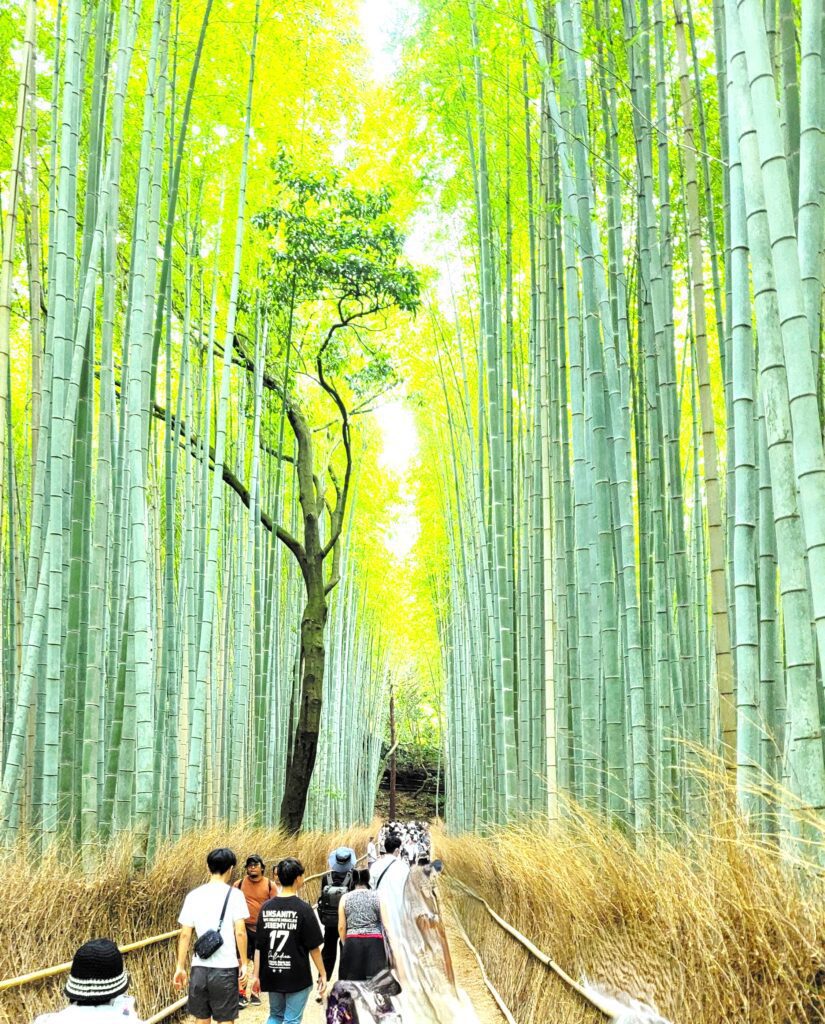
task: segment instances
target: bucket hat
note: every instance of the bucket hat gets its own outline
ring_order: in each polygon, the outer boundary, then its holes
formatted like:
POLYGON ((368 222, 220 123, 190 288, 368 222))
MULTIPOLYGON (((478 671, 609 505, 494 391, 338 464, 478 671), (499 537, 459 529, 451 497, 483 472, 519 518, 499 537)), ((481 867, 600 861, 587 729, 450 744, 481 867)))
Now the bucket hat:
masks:
POLYGON ((70 974, 64 989, 66 996, 75 1004, 91 1006, 104 1004, 126 991, 129 983, 128 975, 125 971, 122 955, 115 943, 108 939, 94 939, 80 946, 75 953, 70 974))
POLYGON ((332 871, 345 873, 354 870, 356 867, 357 858, 354 850, 346 846, 342 846, 331 852, 328 859, 328 866, 332 871))

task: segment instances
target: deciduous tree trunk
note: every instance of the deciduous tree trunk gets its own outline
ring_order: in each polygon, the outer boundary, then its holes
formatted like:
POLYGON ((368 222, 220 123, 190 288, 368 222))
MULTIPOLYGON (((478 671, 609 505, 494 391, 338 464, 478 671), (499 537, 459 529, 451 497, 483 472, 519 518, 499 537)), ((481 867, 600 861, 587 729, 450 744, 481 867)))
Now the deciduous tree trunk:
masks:
POLYGON ((306 806, 309 787, 317 755, 323 693, 323 685, 326 654, 324 635, 328 612, 328 606, 324 593, 323 566, 320 562, 317 566, 318 579, 308 583, 308 594, 302 617, 301 632, 301 676, 300 707, 293 745, 288 756, 285 785, 280 814, 282 825, 290 834, 300 830, 306 806))

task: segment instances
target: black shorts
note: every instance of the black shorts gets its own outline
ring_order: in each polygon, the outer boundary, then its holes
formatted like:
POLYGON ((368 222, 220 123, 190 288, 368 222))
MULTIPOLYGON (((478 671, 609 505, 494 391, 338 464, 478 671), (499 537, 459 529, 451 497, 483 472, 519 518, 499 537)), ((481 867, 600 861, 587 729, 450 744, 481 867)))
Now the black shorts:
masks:
POLYGON ((187 1012, 197 1019, 204 1020, 211 1018, 218 1022, 233 1022, 239 1017, 239 974, 237 968, 214 968, 202 966, 193 966, 191 972, 188 997, 187 1012))

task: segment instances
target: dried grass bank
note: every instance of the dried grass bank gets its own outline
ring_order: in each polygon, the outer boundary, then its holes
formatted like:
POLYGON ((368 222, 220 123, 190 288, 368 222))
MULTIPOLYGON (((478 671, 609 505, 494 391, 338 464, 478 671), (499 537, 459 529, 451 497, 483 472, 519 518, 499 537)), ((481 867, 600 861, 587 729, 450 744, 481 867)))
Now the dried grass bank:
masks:
MULTIPOLYGON (((757 842, 730 820, 679 850, 661 843, 638 849, 622 835, 580 817, 551 834, 543 827, 512 827, 485 837, 436 833, 434 842, 447 867, 447 893, 495 984, 521 1024, 595 1024, 597 1017, 493 922, 481 905, 448 884, 451 875, 472 887, 505 918, 577 978, 586 978, 604 990, 645 1000, 677 1024, 812 1024, 825 1018, 825 879, 789 869, 773 848, 757 842)), ((124 943, 173 929, 184 893, 204 879, 203 859, 208 849, 225 842, 242 856, 257 851, 269 862, 296 853, 312 872, 322 869, 329 849, 344 842, 363 852, 369 828, 331 834, 308 833, 293 840, 267 829, 202 830, 162 849, 146 874, 133 874, 129 842, 111 847, 94 877, 85 877, 76 856, 55 848, 36 864, 21 845, 5 865, 6 888, 0 908, 0 978, 68 960, 81 940, 106 934, 124 943)), ((146 1017, 172 1001, 173 942, 165 942, 126 957, 141 1014, 146 1017)), ((65 975, 0 994, 0 1023, 26 1024, 39 1012, 62 1005, 65 975)))
MULTIPOLYGON (((623 835, 582 819, 550 834, 546 828, 508 828, 485 838, 439 834, 435 837, 449 874, 471 886, 499 913, 576 978, 586 978, 606 991, 644 1000, 677 1024, 806 1024, 825 1020, 825 887, 822 878, 789 869, 771 847, 757 842, 730 821, 705 835, 693 837, 688 850, 660 844, 637 850, 623 835)), ((596 1019, 491 919, 482 906, 453 887, 449 896, 496 985, 521 1024, 588 1024, 596 1019)))

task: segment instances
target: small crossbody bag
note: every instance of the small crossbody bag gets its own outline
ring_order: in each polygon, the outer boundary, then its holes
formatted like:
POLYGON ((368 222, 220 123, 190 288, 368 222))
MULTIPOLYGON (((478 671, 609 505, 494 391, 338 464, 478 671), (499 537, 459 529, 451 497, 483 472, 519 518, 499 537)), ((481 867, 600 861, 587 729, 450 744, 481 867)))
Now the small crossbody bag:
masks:
POLYGON ((224 944, 224 940, 221 931, 229 899, 233 890, 230 886, 224 901, 218 924, 217 929, 210 929, 203 933, 197 940, 194 946, 195 954, 201 959, 205 960, 211 958, 218 949, 224 944))

